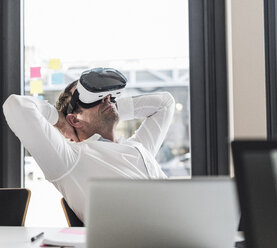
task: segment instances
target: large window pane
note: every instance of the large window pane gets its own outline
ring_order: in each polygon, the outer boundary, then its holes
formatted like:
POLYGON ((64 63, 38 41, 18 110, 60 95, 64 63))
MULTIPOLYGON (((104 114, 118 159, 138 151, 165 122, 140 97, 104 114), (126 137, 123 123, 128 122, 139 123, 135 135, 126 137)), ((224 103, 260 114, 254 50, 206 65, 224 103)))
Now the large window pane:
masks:
MULTIPOLYGON (((60 0, 26 0, 25 8, 25 95, 33 95, 45 99, 54 104, 61 91, 66 85, 79 77, 82 71, 96 67, 113 67, 123 72, 129 80, 124 95, 136 95, 144 93, 152 93, 160 91, 169 91, 174 96, 176 103, 174 119, 164 142, 158 154, 157 159, 165 173, 170 177, 179 177, 190 176, 190 164, 189 89, 188 32, 188 0, 164 0, 160 1, 148 0, 131 1, 123 0, 103 0, 99 1, 87 0, 72 1, 60 0)), ((25 156, 25 186, 30 188, 47 199, 44 205, 52 204, 61 210, 59 200, 61 196, 49 183, 45 182, 43 175, 27 150, 25 156)), ((141 121, 136 121, 121 122, 118 127, 117 136, 128 137, 134 132, 141 121)), ((57 217, 50 219, 40 220, 40 225, 57 225, 66 223, 64 219, 57 217)), ((30 218, 25 221, 27 226, 37 225, 30 213, 30 218)), ((61 212, 54 213, 51 209, 51 216, 60 216, 61 212)), ((34 204, 29 206, 38 209, 43 207, 34 204)), ((39 199, 34 194, 33 199, 39 199)))

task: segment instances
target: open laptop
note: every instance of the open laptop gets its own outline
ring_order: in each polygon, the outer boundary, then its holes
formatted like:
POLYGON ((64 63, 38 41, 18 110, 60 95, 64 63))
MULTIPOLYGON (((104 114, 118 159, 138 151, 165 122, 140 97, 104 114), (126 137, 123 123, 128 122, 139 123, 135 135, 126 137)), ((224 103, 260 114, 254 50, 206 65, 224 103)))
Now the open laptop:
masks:
POLYGON ((91 180, 89 183, 89 199, 87 205, 86 217, 87 235, 87 247, 104 248, 116 247, 125 248, 142 248, 147 247, 156 248, 175 248, 179 247, 200 248, 229 248, 234 247, 234 238, 238 223, 238 218, 237 203, 234 182, 228 178, 200 178, 191 180, 91 180))
POLYGON ((234 166, 239 198, 242 214, 242 228, 245 234, 246 243, 246 247, 255 248, 271 248, 277 246, 277 193, 276 189, 277 183, 277 142, 261 141, 254 140, 248 141, 241 141, 232 141, 232 147, 234 162, 234 166))

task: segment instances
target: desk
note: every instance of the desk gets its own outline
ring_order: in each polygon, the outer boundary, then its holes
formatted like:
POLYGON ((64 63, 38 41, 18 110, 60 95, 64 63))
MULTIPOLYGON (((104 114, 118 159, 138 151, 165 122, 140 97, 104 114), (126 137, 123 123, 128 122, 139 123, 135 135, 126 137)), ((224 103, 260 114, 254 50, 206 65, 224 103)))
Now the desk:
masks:
MULTIPOLYGON (((42 237, 36 241, 32 242, 30 241, 31 237, 35 236, 41 232, 44 232, 44 236, 47 236, 47 234, 56 233, 65 228, 54 228, 32 227, 12 227, 0 226, 0 248, 36 248, 40 247, 40 245, 43 239, 43 237, 42 237)), ((70 229, 84 230, 86 228, 82 227, 74 227, 70 229)))
MULTIPOLYGON (((65 228, 54 228, 32 227, 10 227, 0 226, 0 248, 39 248, 41 243, 43 239, 43 237, 34 242, 30 242, 31 238, 41 232, 44 232, 46 236, 52 233, 56 233, 65 228)), ((241 232, 240 232, 238 233, 237 234, 236 241, 240 241, 243 240, 243 236, 241 232)), ((71 227, 70 229, 82 230, 86 229, 83 227, 71 227)), ((84 248, 85 246, 86 245, 82 246, 77 248, 84 248)))

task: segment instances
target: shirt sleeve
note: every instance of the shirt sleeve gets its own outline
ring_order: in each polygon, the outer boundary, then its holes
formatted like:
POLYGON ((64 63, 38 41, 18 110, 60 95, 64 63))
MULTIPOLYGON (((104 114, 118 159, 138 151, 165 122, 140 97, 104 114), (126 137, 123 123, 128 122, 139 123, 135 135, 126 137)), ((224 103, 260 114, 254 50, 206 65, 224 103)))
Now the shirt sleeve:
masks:
POLYGON ((58 119, 58 113, 54 106, 50 105, 47 101, 42 100, 29 96, 25 96, 11 95, 5 102, 3 106, 3 111, 8 124, 12 130, 35 159, 38 164, 41 168, 47 180, 52 181, 60 177, 70 169, 76 162, 78 155, 78 150, 77 146, 72 146, 64 137, 53 125, 57 123, 58 119))
POLYGON ((141 125, 136 131, 134 135, 129 139, 140 143, 149 151, 155 156, 157 153, 166 135, 174 114, 175 106, 175 102, 173 97, 170 93, 166 92, 162 92, 155 94, 147 94, 130 98, 126 98, 118 99, 118 107, 119 115, 121 120, 126 120, 146 118, 141 125))

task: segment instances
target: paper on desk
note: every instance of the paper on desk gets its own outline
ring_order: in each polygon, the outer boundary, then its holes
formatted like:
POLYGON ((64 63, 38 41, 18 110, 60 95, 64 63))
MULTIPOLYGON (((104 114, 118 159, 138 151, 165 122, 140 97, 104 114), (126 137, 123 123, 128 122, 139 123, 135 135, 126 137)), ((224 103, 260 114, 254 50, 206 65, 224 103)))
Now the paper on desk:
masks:
POLYGON ((70 234, 81 235, 85 235, 85 230, 74 229, 70 228, 65 228, 63 229, 59 232, 64 233, 70 234))
POLYGON ((42 242, 42 246, 47 246, 51 245, 58 246, 65 246, 81 247, 85 247, 85 232, 86 231, 77 229, 71 228, 65 228, 60 231, 56 233, 47 235, 46 233, 45 236, 45 237, 42 242))

